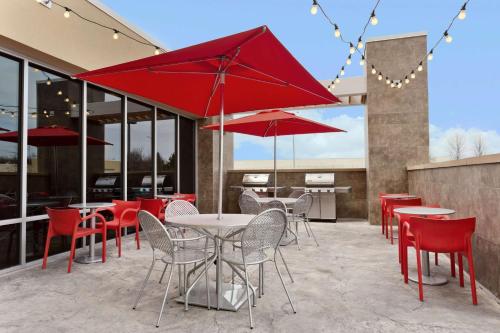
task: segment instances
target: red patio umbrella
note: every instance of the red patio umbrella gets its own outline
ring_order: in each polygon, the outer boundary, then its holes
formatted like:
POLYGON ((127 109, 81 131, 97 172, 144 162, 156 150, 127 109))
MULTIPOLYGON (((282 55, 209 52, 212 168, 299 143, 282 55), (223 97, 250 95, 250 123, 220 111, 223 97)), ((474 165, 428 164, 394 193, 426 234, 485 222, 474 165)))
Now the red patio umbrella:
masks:
POLYGON ((204 117, 220 115, 221 123, 219 146, 219 193, 218 208, 219 218, 222 211, 223 142, 224 114, 280 108, 286 108, 313 105, 331 105, 340 101, 307 72, 304 68, 277 39, 265 25, 254 29, 163 54, 76 75, 78 78, 140 96, 204 117))
MULTIPOLYGON (((55 126, 40 127, 28 129, 28 145, 39 147, 58 146, 74 146, 79 144, 79 133, 73 130, 61 126, 53 125, 55 126)), ((18 131, 13 131, 0 134, 0 141, 14 142, 18 141, 18 131)), ((87 145, 112 145, 111 143, 92 137, 87 137, 87 145)))
MULTIPOLYGON (((226 121, 224 125, 224 130, 230 132, 234 132, 251 135, 265 137, 274 137, 274 197, 276 197, 277 189, 277 176, 276 153, 276 140, 277 136, 334 132, 345 132, 344 130, 323 124, 315 121, 300 117, 292 113, 278 110, 260 112, 256 114, 232 120, 226 121)), ((220 124, 212 124, 203 127, 203 129, 220 130, 220 124)))
POLYGON ((9 131, 9 130, 2 127, 0 127, 0 131, 5 131, 3 132, 9 131))

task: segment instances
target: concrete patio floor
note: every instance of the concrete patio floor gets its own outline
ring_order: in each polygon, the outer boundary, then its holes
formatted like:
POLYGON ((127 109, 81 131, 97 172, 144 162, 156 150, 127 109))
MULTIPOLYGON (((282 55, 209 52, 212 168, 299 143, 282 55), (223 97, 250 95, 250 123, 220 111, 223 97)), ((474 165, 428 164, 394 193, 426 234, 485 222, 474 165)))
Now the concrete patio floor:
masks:
MULTIPOLYGON (((392 246, 381 236, 379 227, 370 226, 365 222, 348 222, 334 224, 314 223, 313 227, 321 245, 318 249, 311 239, 304 239, 301 252, 294 246, 285 247, 284 251, 296 281, 292 284, 281 267, 296 307, 297 315, 292 313, 272 264, 266 266, 266 293, 254 307, 255 332, 500 332, 500 306, 497 299, 479 286, 479 306, 472 306, 469 285, 460 289, 456 278, 446 285, 437 287, 424 286, 425 303, 419 302, 416 283, 405 285, 399 272, 396 246, 392 246)), ((67 256, 50 262, 46 271, 42 271, 39 266, 0 277, 0 332, 105 332, 109 331, 130 332, 249 332, 247 306, 243 306, 238 313, 192 307, 185 313, 182 305, 172 301, 168 304, 159 330, 154 327, 166 283, 160 286, 157 282, 162 271, 157 267, 136 312, 131 307, 151 260, 151 251, 145 239, 141 250, 136 250, 133 241, 130 237, 124 243, 123 256, 118 259, 113 242, 109 247, 108 261, 104 264, 82 265, 74 263, 72 274, 66 274, 67 256)), ((449 275, 449 262, 442 255, 440 265, 432 269, 449 275)), ((178 293, 175 279, 168 298, 173 299, 178 293)))

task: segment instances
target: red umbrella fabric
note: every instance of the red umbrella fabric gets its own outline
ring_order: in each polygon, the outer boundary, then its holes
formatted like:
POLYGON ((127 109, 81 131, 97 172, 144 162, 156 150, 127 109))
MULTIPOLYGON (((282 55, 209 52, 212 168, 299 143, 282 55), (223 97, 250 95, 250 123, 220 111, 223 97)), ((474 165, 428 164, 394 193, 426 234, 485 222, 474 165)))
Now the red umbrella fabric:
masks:
MULTIPOLYGON (((264 137, 302 134, 307 134, 331 132, 344 132, 346 131, 298 116, 292 113, 279 110, 273 110, 271 111, 266 111, 236 119, 230 120, 224 122, 224 130, 230 132, 234 132, 251 135, 264 137)), ((212 124, 203 127, 203 129, 220 130, 220 124, 212 124)))
POLYGON ((0 131, 5 131, 3 132, 9 131, 9 130, 2 127, 0 127, 0 131))
POLYGON ((221 73, 225 72, 224 110, 226 114, 241 112, 312 105, 338 104, 339 100, 317 81, 290 53, 278 40, 265 25, 254 29, 159 55, 80 74, 75 76, 81 79, 144 97, 203 117, 219 115, 221 107, 221 73))
MULTIPOLYGON (((80 134, 77 132, 67 128, 58 126, 50 126, 48 127, 41 127, 28 129, 28 145, 39 147, 58 146, 75 146, 79 144, 79 138, 80 134)), ((14 142, 18 141, 18 131, 13 131, 0 134, 0 141, 14 142)), ((87 145, 112 145, 111 143, 92 137, 87 137, 87 145)))

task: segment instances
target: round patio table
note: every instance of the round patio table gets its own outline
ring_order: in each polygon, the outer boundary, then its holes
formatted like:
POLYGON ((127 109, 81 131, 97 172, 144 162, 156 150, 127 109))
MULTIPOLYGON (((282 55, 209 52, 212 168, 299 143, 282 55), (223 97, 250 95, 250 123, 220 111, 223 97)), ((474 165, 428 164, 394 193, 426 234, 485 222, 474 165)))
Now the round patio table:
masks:
MULTIPOLYGON (((200 214, 196 215, 169 217, 165 218, 166 222, 177 226, 190 227, 199 231, 214 239, 217 243, 216 253, 212 263, 215 261, 216 269, 216 283, 215 288, 210 287, 210 293, 211 307, 224 310, 237 311, 246 302, 246 290, 244 285, 223 282, 222 265, 222 260, 219 260, 222 249, 222 243, 220 239, 215 237, 222 235, 232 229, 238 229, 245 228, 256 215, 240 214, 222 214, 220 221, 217 214, 200 214)), ((205 284, 202 286, 196 286, 191 292, 188 303, 194 305, 206 307, 207 303, 205 284)), ((184 303, 184 297, 180 296, 176 301, 184 303)))
MULTIPOLYGON (((100 253, 96 254, 95 245, 95 234, 90 234, 89 250, 89 254, 77 257, 74 261, 83 264, 87 264, 94 263, 102 261, 102 257, 100 253)), ((89 209, 91 214, 93 214, 99 209, 112 207, 116 205, 116 204, 108 202, 89 202, 87 203, 81 203, 68 205, 68 207, 73 208, 82 209, 84 210, 89 209)), ((95 230, 96 224, 96 219, 94 216, 91 220, 91 228, 95 230)))
POLYGON ((170 201, 170 200, 181 199, 185 197, 182 195, 171 194, 169 195, 157 195, 156 197, 160 199, 166 199, 170 201))
MULTIPOLYGON (((403 214, 415 215, 423 217, 430 217, 438 215, 450 215, 455 213, 455 210, 443 208, 438 208, 418 206, 409 206, 411 207, 396 208, 393 212, 403 214)), ((429 251, 422 251, 422 264, 423 266, 422 283, 428 285, 442 285, 447 283, 448 279, 443 275, 439 275, 437 274, 431 275, 430 270, 429 251)), ((418 275, 414 273, 409 276, 410 280, 418 283, 418 275)))
POLYGON ((277 198, 271 197, 260 197, 256 199, 259 203, 268 203, 275 200, 280 201, 287 206, 292 205, 296 203, 298 199, 297 198, 281 197, 275 197, 277 198))

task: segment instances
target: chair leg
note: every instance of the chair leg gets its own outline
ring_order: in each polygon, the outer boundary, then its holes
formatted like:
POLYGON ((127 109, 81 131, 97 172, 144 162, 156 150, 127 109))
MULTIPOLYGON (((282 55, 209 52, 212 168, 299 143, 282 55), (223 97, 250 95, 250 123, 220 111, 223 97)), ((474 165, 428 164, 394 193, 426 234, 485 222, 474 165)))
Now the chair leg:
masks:
POLYGON ((118 257, 121 257, 121 251, 122 243, 121 228, 119 228, 118 231, 118 257))
POLYGON ((290 278, 292 283, 294 283, 294 280, 290 271, 282 253, 279 247, 278 248, 277 250, 283 262, 288 274, 290 278))
POLYGON ((252 307, 250 296, 250 288, 248 275, 246 263, 244 266, 245 281, 247 296, 248 308, 249 312, 250 328, 253 329, 254 325, 253 326, 252 307))
POLYGON ((165 304, 166 304, 168 293, 169 288, 171 281, 174 265, 172 263, 169 276, 166 289, 165 292, 161 308, 157 322, 156 327, 160 327, 159 326, 164 309, 165 304))
POLYGON ((384 228, 385 226, 384 216, 383 209, 381 209, 381 232, 383 236, 385 232, 384 228))
POLYGON ((48 256, 50 246, 52 235, 49 228, 49 230, 47 234, 47 236, 44 253, 43 261, 42 265, 42 269, 46 269, 48 256))
POLYGON ((460 287, 464 287, 464 280, 463 267, 463 263, 462 254, 460 253, 458 253, 458 257, 459 275, 459 281, 460 287))
POLYGON ((318 248, 319 246, 319 244, 315 235, 311 227, 309 220, 306 218, 304 222, 307 227, 308 227, 313 238, 317 246, 318 248))
POLYGON ((258 298, 261 298, 262 294, 262 264, 259 264, 258 267, 258 298))
POLYGON ((72 236, 71 247, 69 260, 67 273, 68 272, 69 274, 71 271, 71 270, 73 259, 75 252, 76 238, 72 236))
POLYGON ((435 259, 434 257, 435 261, 435 265, 438 266, 439 264, 438 254, 439 253, 435 252, 435 259))
POLYGON ((107 248, 107 234, 106 229, 107 228, 103 227, 102 236, 102 263, 104 263, 106 262, 106 258, 107 252, 106 254, 107 248))
POLYGON ((159 280, 159 284, 161 284, 166 271, 168 266, 168 264, 165 264, 164 270, 163 271, 159 280))
POLYGON ((452 278, 453 277, 456 277, 455 262, 455 255, 453 252, 449 254, 450 256, 451 273, 452 278))
POLYGON ((478 304, 477 300, 477 296, 475 279, 475 275, 472 252, 469 244, 469 248, 467 254, 467 255, 469 266, 469 274, 471 287, 472 301, 474 305, 478 304))
POLYGON ((417 264, 418 278, 419 297, 420 301, 423 301, 423 293, 422 276, 421 257, 420 249, 418 246, 416 249, 417 264))
POLYGON ((135 302, 133 306, 134 311, 135 310, 139 302, 145 287, 149 279, 155 263, 155 260, 154 257, 151 265, 149 269, 145 279, 142 284, 141 288, 139 292, 135 302))
POLYGON ((140 232, 139 227, 139 226, 137 223, 136 228, 136 240, 137 248, 139 251, 140 247, 140 241, 139 230, 140 232))
POLYGON ((389 218, 390 224, 390 240, 391 244, 394 244, 393 229, 393 217, 391 216, 390 220, 389 218))
POLYGON ((404 278, 404 283, 408 284, 408 248, 404 242, 402 246, 403 250, 402 257, 402 262, 404 278))
POLYGON ((277 263, 276 258, 275 258, 274 262, 276 270, 280 279, 285 292, 288 299, 293 312, 294 313, 296 313, 296 311, 293 305, 293 303, 291 299, 285 284, 283 280, 282 276, 279 270, 277 263))

